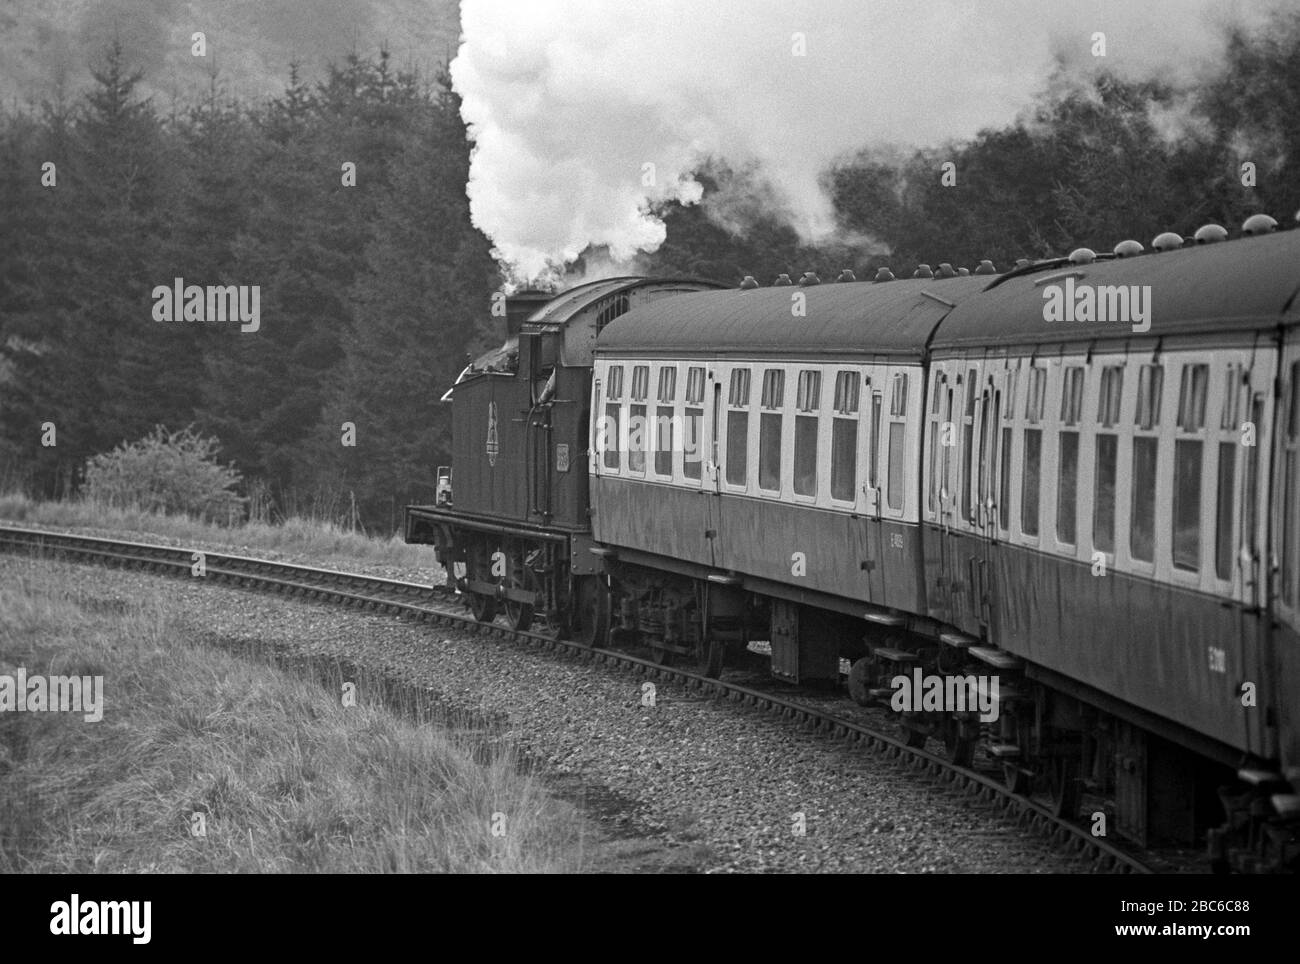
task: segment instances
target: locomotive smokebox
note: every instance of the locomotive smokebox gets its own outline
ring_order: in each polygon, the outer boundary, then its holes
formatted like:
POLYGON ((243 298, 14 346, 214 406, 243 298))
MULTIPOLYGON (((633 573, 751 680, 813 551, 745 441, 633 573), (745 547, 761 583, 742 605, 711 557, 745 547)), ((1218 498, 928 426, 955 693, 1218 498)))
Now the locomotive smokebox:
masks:
POLYGON ((553 293, 538 289, 524 289, 506 298, 507 339, 516 336, 525 320, 554 297, 553 293))

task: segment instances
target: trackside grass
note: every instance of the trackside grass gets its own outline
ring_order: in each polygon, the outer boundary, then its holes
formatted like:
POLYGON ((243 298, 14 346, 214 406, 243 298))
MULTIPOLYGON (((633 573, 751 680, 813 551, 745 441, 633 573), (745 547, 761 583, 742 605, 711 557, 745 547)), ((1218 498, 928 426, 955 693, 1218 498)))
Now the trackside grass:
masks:
POLYGON ((340 563, 383 565, 412 570, 437 567, 433 551, 427 547, 407 545, 399 535, 384 539, 350 531, 326 520, 294 517, 276 525, 254 522, 233 526, 221 526, 178 514, 167 514, 106 505, 82 499, 58 501, 37 501, 19 493, 0 494, 0 522, 37 527, 44 526, 92 530, 147 542, 150 536, 161 536, 183 544, 231 546, 232 551, 268 550, 321 564, 340 563))
POLYGON ((103 676, 103 719, 87 723, 80 712, 0 712, 0 872, 561 872, 588 869, 582 817, 522 772, 514 748, 482 733, 409 721, 370 701, 366 680, 359 681, 356 706, 344 706, 339 690, 199 642, 186 627, 162 580, 155 594, 126 600, 98 593, 86 574, 41 560, 0 557, 0 675, 103 676))

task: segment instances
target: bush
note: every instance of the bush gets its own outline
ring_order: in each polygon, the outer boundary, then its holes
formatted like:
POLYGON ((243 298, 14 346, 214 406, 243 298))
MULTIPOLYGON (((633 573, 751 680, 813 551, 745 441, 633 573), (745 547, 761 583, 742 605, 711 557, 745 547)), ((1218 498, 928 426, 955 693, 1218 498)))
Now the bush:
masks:
POLYGON ((239 472, 231 465, 224 466, 215 461, 221 445, 217 438, 199 436, 189 427, 179 432, 171 432, 159 424, 149 436, 131 443, 123 443, 109 453, 94 456, 86 462, 84 495, 92 501, 116 507, 200 517, 205 520, 232 524, 243 519, 245 500, 232 490, 242 480, 239 472))

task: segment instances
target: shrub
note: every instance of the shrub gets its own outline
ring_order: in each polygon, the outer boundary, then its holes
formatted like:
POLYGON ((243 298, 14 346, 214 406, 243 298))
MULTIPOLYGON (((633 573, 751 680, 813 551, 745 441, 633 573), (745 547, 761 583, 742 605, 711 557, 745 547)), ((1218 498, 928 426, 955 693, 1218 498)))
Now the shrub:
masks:
POLYGON ((86 462, 84 494, 90 500, 111 506, 172 514, 183 514, 229 524, 243 520, 245 500, 232 490, 242 481, 239 472, 231 465, 220 465, 217 460, 220 444, 217 438, 200 436, 189 427, 179 432, 172 432, 159 425, 146 437, 131 443, 124 442, 111 452, 94 456, 86 462))

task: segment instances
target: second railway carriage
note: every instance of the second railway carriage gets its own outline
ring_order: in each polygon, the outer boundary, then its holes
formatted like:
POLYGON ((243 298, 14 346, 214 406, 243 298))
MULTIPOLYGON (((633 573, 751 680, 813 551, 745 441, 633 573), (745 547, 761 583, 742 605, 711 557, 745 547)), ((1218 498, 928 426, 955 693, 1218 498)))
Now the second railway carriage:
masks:
POLYGON ((1021 700, 1003 718, 1005 739, 994 745, 1012 771, 1039 770, 1046 759, 1064 785, 1096 767, 1099 754, 1117 756, 1115 796, 1119 823, 1131 836, 1193 839, 1216 810, 1214 795, 1225 770, 1246 758, 1300 761, 1294 696, 1300 690, 1295 639, 1271 599, 1295 579, 1295 485, 1273 464, 1294 428, 1276 400, 1291 391, 1290 361, 1297 353, 1300 235, 1294 232, 1119 260, 1063 259, 999 278, 979 299, 959 305, 945 318, 931 345, 922 498, 929 615, 960 631, 943 637, 973 657, 966 662, 1022 679, 1021 700))

